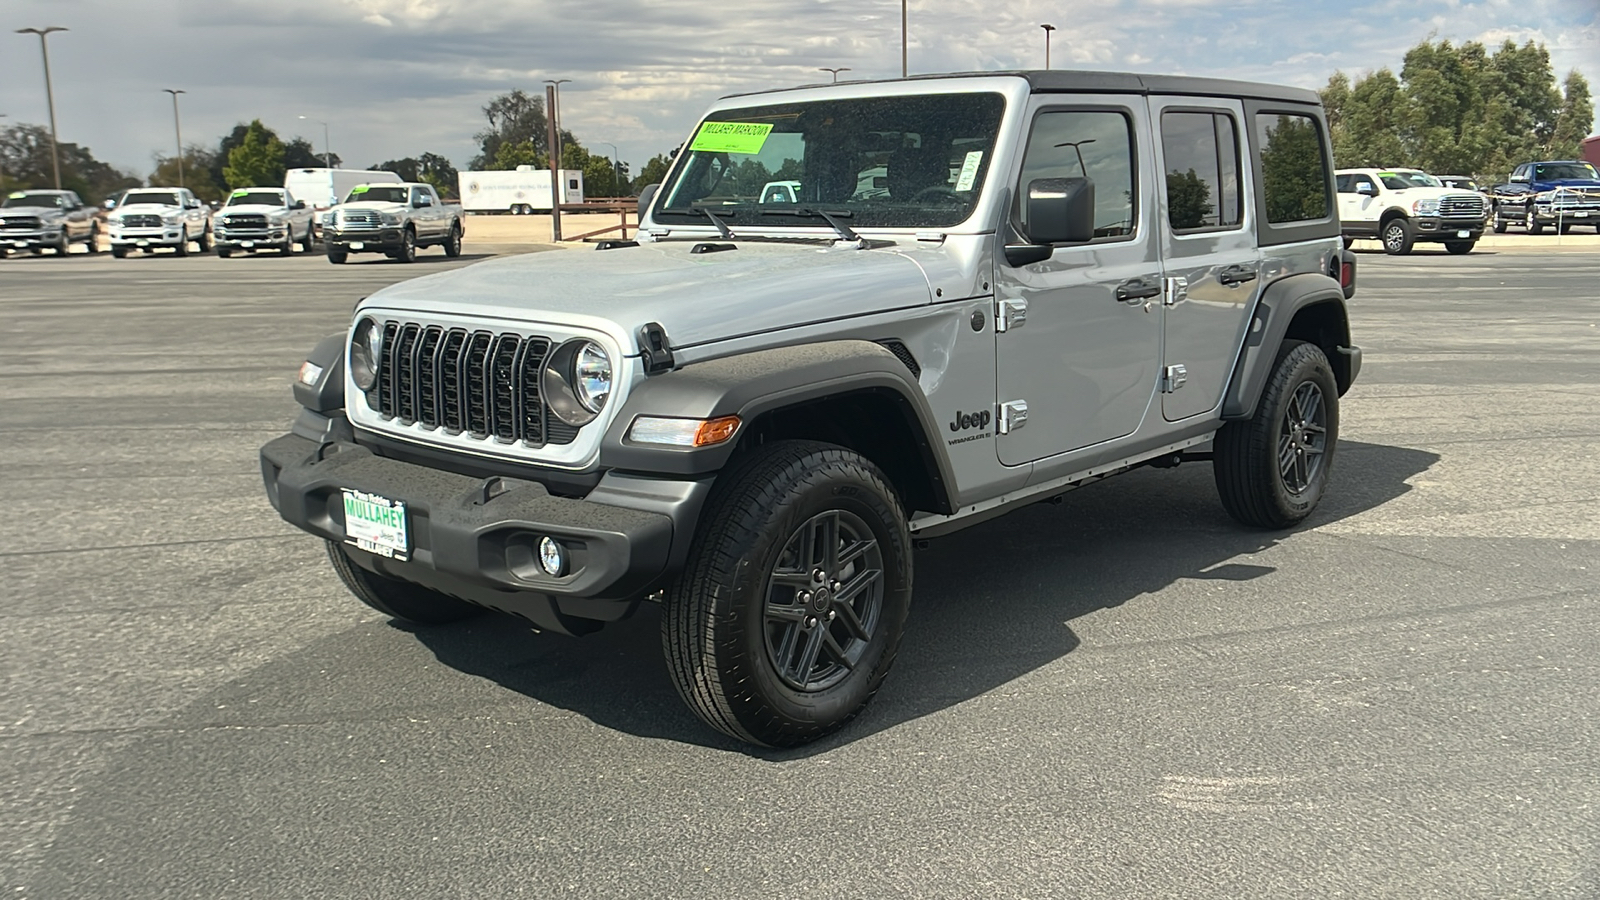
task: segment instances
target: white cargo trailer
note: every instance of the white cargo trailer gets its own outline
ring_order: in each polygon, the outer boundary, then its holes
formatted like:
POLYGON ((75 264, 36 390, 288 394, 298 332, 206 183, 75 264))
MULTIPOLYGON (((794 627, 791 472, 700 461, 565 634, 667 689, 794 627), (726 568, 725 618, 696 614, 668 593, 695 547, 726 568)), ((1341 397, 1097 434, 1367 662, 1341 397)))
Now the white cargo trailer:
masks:
MULTIPOLYGON (((463 209, 470 213, 528 213, 551 210, 551 175, 549 169, 537 169, 530 166, 522 166, 514 170, 458 172, 460 196, 463 209)), ((563 203, 581 203, 584 199, 582 170, 561 170, 560 176, 564 190, 563 203)))
POLYGON ((304 200, 310 207, 320 210, 340 203, 348 194, 351 189, 361 184, 380 183, 402 183, 400 176, 393 172, 370 170, 350 170, 331 168, 302 168, 288 170, 283 187, 297 200, 304 200))

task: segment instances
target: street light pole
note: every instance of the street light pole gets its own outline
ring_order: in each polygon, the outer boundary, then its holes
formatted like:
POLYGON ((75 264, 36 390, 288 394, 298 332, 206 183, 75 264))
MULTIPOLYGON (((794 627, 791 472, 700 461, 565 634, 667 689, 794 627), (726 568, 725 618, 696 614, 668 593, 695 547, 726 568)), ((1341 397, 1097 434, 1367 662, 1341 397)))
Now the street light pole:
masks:
POLYGON ((1040 27, 1044 30, 1045 36, 1045 70, 1051 69, 1050 54, 1050 46, 1051 32, 1055 31, 1055 26, 1048 24, 1042 24, 1040 27))
MULTIPOLYGON (((620 178, 620 166, 618 160, 618 152, 616 147, 613 143, 605 141, 600 141, 596 143, 603 144, 611 148, 612 152, 613 170, 613 188, 620 187, 617 183, 620 178)), ((619 194, 616 196, 623 196, 619 194)))
POLYGON ((907 59, 908 33, 907 25, 908 19, 907 6, 908 0, 902 0, 901 4, 902 46, 902 78, 907 77, 908 73, 907 59))
POLYGON ((558 243, 562 241, 560 216, 563 194, 560 169, 559 84, 570 82, 570 79, 544 80, 547 87, 547 140, 550 151, 552 198, 552 241, 558 243))
POLYGON ((831 73, 833 78, 833 83, 837 83, 838 79, 838 73, 846 71, 852 71, 849 67, 832 68, 828 67, 819 67, 818 70, 831 73))
POLYGON ((324 155, 325 167, 331 169, 331 150, 330 143, 328 139, 328 124, 320 120, 309 119, 307 116, 301 115, 297 117, 302 120, 312 121, 317 124, 322 124, 324 128, 324 155))
POLYGON ((51 126, 52 148, 52 158, 56 189, 61 190, 61 184, 58 145, 58 137, 50 74, 46 36, 51 33, 69 31, 66 27, 48 26, 43 29, 31 28, 16 29, 16 33, 23 34, 29 33, 38 35, 40 39, 47 93, 47 101, 51 126))
POLYGON ((181 136, 181 127, 179 115, 178 95, 187 92, 180 89, 161 89, 172 95, 174 114, 175 130, 177 145, 177 158, 179 181, 179 188, 185 187, 183 167, 183 156, 181 136))
MULTIPOLYGON (((3 165, 0 165, 0 187, 3 187, 4 183, 3 165)), ((0 114, 0 119, 6 118, 8 114, 0 114)), ((0 157, 0 163, 3 163, 3 157, 0 157)))

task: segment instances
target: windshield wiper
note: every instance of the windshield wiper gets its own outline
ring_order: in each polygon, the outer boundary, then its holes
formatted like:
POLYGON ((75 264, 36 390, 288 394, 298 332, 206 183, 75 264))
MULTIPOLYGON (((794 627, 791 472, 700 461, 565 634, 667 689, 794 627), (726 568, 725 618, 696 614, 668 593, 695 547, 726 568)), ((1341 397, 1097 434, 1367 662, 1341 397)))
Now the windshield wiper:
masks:
POLYGON ((803 208, 796 209, 767 209, 761 211, 761 215, 772 215, 821 218, 834 229, 841 239, 848 241, 861 241, 861 237, 848 226, 837 219, 854 216, 852 212, 847 210, 837 210, 830 212, 817 209, 803 208))
MULTIPOLYGON (((702 214, 714 224, 718 231, 721 238, 725 240, 733 240, 737 238, 722 219, 705 207, 686 207, 685 212, 702 214)), ((670 209, 666 212, 678 212, 670 209)))

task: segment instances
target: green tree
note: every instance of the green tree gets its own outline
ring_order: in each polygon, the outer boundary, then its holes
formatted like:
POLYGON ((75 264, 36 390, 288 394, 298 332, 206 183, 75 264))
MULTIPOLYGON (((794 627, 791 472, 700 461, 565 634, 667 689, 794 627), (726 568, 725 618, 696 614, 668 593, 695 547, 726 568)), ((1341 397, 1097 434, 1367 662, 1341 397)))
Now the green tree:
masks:
POLYGON ((1215 208, 1210 201, 1210 186, 1191 168, 1186 173, 1175 171, 1166 173, 1166 182, 1170 225, 1176 229, 1202 228, 1212 216, 1215 208))
MULTIPOLYGON (((184 152, 182 171, 182 184, 193 192, 202 200, 209 202, 222 199, 226 191, 212 180, 211 175, 215 154, 201 145, 189 145, 184 152)), ((176 186, 180 184, 178 161, 176 156, 157 156, 155 168, 147 180, 148 186, 176 186)))
POLYGON ((474 164, 474 168, 497 170, 512 170, 524 165, 540 168, 548 168, 548 157, 530 141, 516 142, 503 142, 498 144, 493 158, 488 164, 482 165, 474 164))
POLYGON ((1553 129, 1549 156, 1555 158, 1581 158, 1582 144, 1588 135, 1594 119, 1594 109, 1588 83, 1576 69, 1568 73, 1562 87, 1563 101, 1557 115, 1553 129))
POLYGON ((1309 118, 1296 115, 1278 116, 1275 124, 1265 127, 1261 150, 1262 178, 1268 222, 1276 223, 1319 219, 1328 212, 1328 187, 1325 179, 1320 138, 1315 126, 1309 118))
POLYGON ((663 182, 670 168, 672 160, 671 156, 667 154, 660 154, 651 158, 642 168, 639 175, 633 180, 631 191, 635 196, 645 187, 651 184, 659 184, 663 182))
POLYGON ((519 88, 494 98, 481 109, 488 122, 488 127, 473 135, 482 150, 470 163, 471 169, 514 169, 515 165, 503 165, 502 160, 508 158, 525 158, 529 153, 523 150, 510 151, 511 157, 502 157, 501 148, 506 145, 531 145, 533 153, 542 156, 548 152, 547 123, 543 98, 526 92, 519 88))
POLYGON ((418 157, 387 161, 371 165, 369 169, 393 172, 408 182, 423 182, 432 185, 441 197, 454 196, 457 192, 458 172, 448 159, 437 154, 425 152, 418 157))
POLYGON ((223 169, 228 188, 274 185, 283 184, 286 169, 285 160, 285 148, 281 140, 257 119, 250 123, 241 143, 229 151, 227 162, 223 169))
MULTIPOLYGON (((0 170, 6 190, 55 187, 49 128, 36 125, 19 123, 0 130, 0 170)), ((58 147, 62 188, 74 191, 87 203, 99 203, 108 193, 142 184, 139 179, 95 158, 89 148, 63 141, 58 147)))

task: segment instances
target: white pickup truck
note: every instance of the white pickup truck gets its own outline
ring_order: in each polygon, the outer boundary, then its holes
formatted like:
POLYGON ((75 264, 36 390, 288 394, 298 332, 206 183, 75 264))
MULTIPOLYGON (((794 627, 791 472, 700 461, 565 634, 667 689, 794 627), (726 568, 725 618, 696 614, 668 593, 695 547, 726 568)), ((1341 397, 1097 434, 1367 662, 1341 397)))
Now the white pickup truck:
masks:
POLYGON ((304 201, 298 200, 284 188, 255 187, 234 190, 213 219, 214 241, 218 257, 227 258, 235 251, 248 252, 271 250, 286 256, 292 254, 297 242, 305 252, 311 251, 315 243, 312 212, 304 201))
POLYGON ((464 228, 460 206, 443 205, 431 184, 423 183, 357 185, 340 204, 323 213, 321 225, 330 264, 344 264, 351 253, 380 252, 399 262, 414 262, 418 248, 437 245, 451 258, 460 256, 464 228))
POLYGON ((1356 238, 1375 238, 1382 242, 1386 254, 1408 255, 1416 242, 1442 242, 1451 254, 1469 254, 1484 230, 1488 207, 1484 195, 1475 191, 1446 188, 1433 176, 1415 169, 1339 169, 1335 174, 1342 234, 1347 247, 1356 238))
POLYGON ((197 242, 202 253, 211 250, 210 210, 186 188, 149 188, 129 191, 107 219, 112 256, 123 259, 133 249, 150 251, 163 247, 172 248, 179 257, 189 255, 189 242, 197 242))

